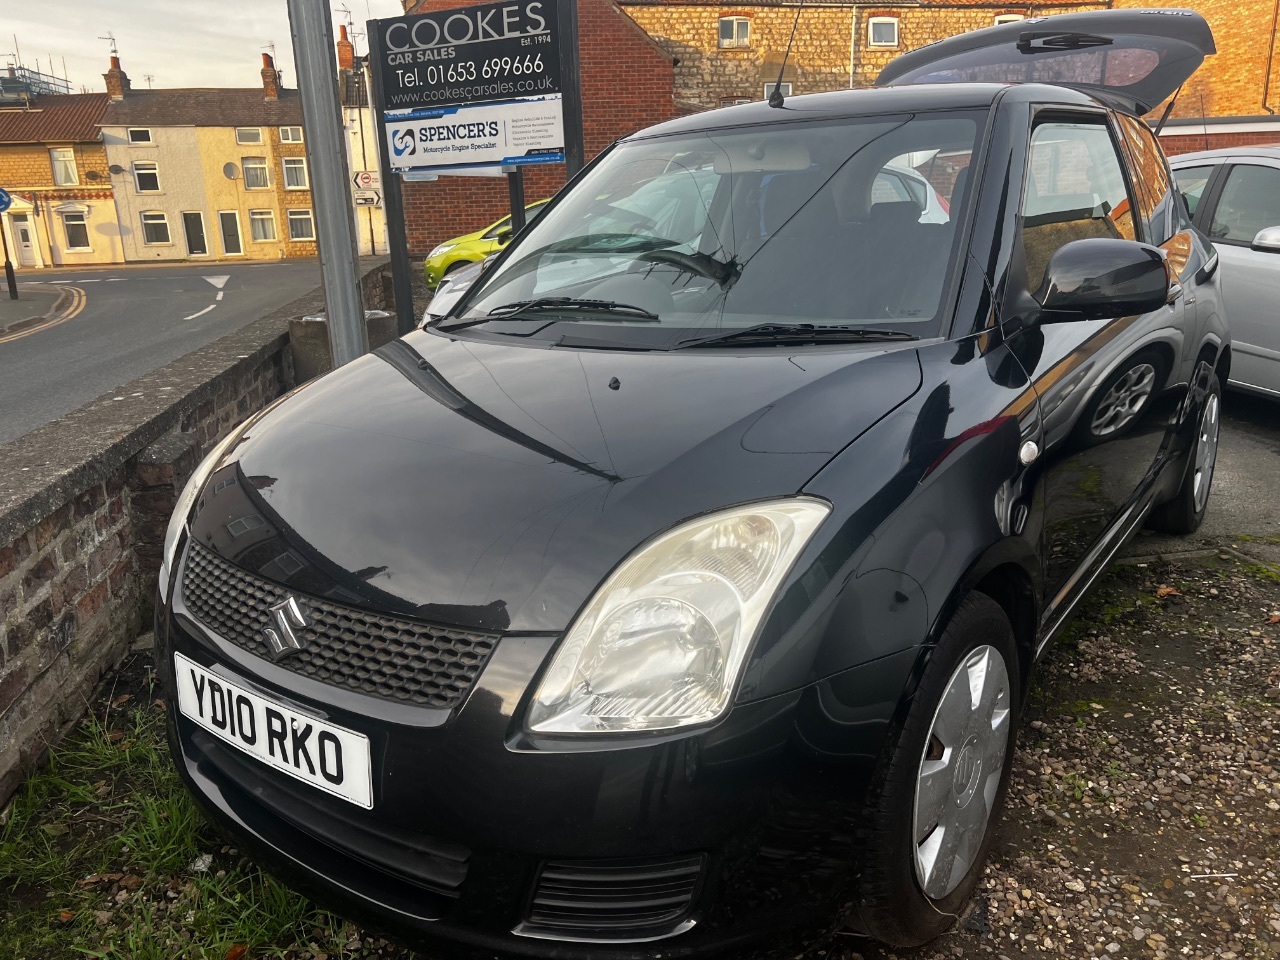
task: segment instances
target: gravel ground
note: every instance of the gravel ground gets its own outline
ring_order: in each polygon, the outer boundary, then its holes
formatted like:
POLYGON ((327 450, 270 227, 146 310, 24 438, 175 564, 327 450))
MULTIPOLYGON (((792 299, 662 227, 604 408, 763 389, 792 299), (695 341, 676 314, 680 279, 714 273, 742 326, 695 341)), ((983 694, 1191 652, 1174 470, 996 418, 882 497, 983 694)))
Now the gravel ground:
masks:
POLYGON ((1194 565, 1151 562, 1122 567, 1110 576, 1042 666, 1021 727, 1009 799, 985 879, 954 932, 919 950, 894 952, 852 935, 805 956, 807 960, 936 960, 977 957, 1256 958, 1280 958, 1280 648, 1280 575, 1226 551, 1194 565))

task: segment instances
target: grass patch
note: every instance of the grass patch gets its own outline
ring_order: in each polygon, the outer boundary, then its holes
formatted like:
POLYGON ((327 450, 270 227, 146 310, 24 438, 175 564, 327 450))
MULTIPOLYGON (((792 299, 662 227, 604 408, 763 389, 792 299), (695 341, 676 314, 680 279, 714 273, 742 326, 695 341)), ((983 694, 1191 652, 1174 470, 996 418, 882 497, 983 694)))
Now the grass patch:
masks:
POLYGON ((207 822, 179 780, 165 742, 163 709, 153 702, 146 682, 135 693, 98 706, 53 752, 47 767, 35 773, 13 798, 0 837, 0 957, 10 960, 74 960, 93 957, 109 960, 224 960, 228 957, 298 959, 319 954, 347 958, 370 956, 409 958, 410 954, 377 939, 368 945, 350 924, 320 909, 241 857, 207 822))

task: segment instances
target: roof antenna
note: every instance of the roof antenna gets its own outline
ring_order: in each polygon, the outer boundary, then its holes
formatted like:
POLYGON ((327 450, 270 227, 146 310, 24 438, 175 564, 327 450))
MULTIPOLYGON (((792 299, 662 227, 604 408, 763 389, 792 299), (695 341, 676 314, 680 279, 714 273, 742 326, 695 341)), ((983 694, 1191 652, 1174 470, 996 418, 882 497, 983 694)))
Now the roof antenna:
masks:
POLYGON ((108 31, 107 35, 98 37, 100 39, 109 41, 110 45, 110 55, 114 57, 118 55, 118 51, 117 44, 112 31, 108 31))
POLYGON ((1166 122, 1169 118, 1182 89, 1181 84, 1168 103, 1154 130, 1154 135, 1158 137, 1166 122))
POLYGON ((797 6, 796 14, 788 44, 779 71, 778 78, 768 99, 769 107, 780 108, 784 106, 784 97, 781 90, 786 65, 795 35, 804 1, 800 0, 797 6))

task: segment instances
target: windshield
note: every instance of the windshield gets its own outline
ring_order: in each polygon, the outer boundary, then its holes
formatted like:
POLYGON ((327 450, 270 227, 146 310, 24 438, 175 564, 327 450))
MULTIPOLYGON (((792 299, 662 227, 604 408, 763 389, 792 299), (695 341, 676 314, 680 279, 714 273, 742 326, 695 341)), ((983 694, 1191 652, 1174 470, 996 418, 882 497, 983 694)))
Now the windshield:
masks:
POLYGON ((685 338, 764 324, 810 324, 907 331, 919 337, 936 334, 971 159, 983 114, 949 112, 708 131, 621 144, 563 198, 524 231, 504 258, 442 326, 474 324, 473 331, 564 342, 590 340, 593 346, 670 346, 685 338), (583 303, 558 313, 557 302, 584 301, 656 314, 656 321, 615 310, 609 317, 583 303), (538 311, 512 311, 512 305, 537 301, 538 311))

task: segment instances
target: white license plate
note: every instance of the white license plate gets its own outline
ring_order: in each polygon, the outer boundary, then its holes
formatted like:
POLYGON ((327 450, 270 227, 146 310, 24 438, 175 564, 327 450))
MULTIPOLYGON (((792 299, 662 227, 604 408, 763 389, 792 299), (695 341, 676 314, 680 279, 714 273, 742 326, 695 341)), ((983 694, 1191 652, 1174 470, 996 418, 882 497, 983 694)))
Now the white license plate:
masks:
POLYGON ((312 786, 369 810, 373 808, 369 740, 365 735, 316 719, 244 688, 175 651, 174 655, 179 709, 189 719, 222 740, 262 762, 312 786))

